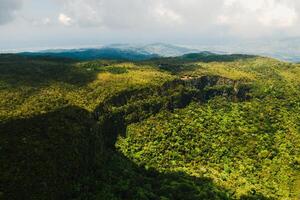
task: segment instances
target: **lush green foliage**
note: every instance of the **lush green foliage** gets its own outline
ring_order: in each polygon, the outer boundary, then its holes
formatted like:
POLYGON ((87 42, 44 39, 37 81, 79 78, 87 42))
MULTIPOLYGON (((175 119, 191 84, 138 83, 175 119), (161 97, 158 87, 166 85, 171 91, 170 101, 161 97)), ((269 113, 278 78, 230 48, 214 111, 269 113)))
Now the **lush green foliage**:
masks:
POLYGON ((67 106, 77 106, 91 111, 106 99, 124 90, 139 88, 146 86, 153 86, 160 85, 164 82, 174 78, 170 75, 146 66, 141 66, 131 63, 119 63, 106 61, 77 63, 63 60, 47 59, 32 59, 13 56, 0 58, 0 120, 6 120, 10 118, 17 118, 41 114, 67 106))
POLYGON ((285 63, 267 58, 238 55, 221 56, 210 54, 192 54, 183 57, 156 59, 135 63, 102 60, 86 62, 49 58, 30 58, 7 55, 0 55, 0 198, 19 199, 138 199, 297 199, 300 193, 300 65, 285 63))
POLYGON ((178 110, 173 113, 164 112, 143 122, 130 126, 126 138, 120 139, 118 145, 122 152, 135 162, 147 168, 155 168, 162 172, 185 172, 191 176, 212 178, 215 183, 231 190, 231 194, 237 197, 255 191, 263 194, 268 197, 283 199, 291 198, 295 179, 300 167, 299 159, 300 137, 299 133, 300 101, 287 105, 281 101, 271 100, 254 100, 250 102, 234 103, 228 102, 224 99, 215 98, 204 105, 193 104, 182 110, 178 110))
POLYGON ((243 79, 254 83, 251 94, 252 99, 246 102, 233 102, 221 97, 217 97, 204 104, 195 103, 184 109, 172 113, 165 111, 143 122, 131 125, 127 132, 127 138, 120 137, 117 145, 121 152, 140 166, 157 169, 161 172, 183 172, 191 176, 212 178, 216 184, 231 190, 227 193, 234 198, 238 198, 249 193, 259 193, 269 198, 280 199, 294 199, 299 193, 299 187, 300 123, 299 67, 295 65, 282 63, 271 59, 258 58, 224 63, 198 63, 199 68, 192 70, 181 72, 186 77, 195 77, 206 74, 215 74, 237 80, 243 79))

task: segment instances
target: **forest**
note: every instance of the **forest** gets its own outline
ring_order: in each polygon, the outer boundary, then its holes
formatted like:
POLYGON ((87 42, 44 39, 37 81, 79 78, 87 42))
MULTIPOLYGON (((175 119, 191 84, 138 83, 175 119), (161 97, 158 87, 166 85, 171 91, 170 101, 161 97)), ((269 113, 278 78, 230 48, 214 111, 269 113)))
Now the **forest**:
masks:
POLYGON ((300 198, 300 64, 289 63, 266 57, 243 55, 223 55, 199 53, 167 58, 150 58, 146 60, 98 60, 84 61, 61 58, 5 54, 0 54, 0 199, 65 199, 84 200, 88 199, 103 200, 196 200, 201 199, 256 200, 296 200, 300 198))

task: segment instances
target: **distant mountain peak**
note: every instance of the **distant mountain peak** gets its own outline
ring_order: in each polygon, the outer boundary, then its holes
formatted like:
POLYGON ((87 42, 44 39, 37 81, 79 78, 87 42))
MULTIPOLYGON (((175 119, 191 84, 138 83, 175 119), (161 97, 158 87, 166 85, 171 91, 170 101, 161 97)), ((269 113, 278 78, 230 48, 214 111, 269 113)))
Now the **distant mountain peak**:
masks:
POLYGON ((97 48, 92 48, 70 49, 58 49, 48 50, 37 52, 26 52, 21 54, 29 56, 43 56, 60 57, 78 59, 88 60, 95 59, 112 59, 139 60, 143 60, 158 57, 171 57, 182 56, 187 54, 196 53, 211 54, 210 52, 197 50, 197 49, 190 48, 178 45, 163 43, 139 44, 116 43, 118 44, 113 44, 104 46, 97 48))

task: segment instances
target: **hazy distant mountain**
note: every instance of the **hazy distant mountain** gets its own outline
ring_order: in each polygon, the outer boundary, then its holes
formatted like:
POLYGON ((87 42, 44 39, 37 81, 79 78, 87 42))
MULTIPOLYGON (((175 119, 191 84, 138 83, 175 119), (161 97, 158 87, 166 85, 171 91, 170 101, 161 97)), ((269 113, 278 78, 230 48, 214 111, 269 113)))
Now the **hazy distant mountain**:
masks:
POLYGON ((289 38, 282 40, 253 40, 238 42, 234 42, 226 44, 211 45, 198 45, 190 46, 174 45, 162 43, 144 44, 113 44, 104 46, 89 48, 67 49, 53 49, 31 52, 24 52, 19 54, 30 56, 47 56, 68 58, 84 60, 103 59, 135 60, 143 60, 160 57, 174 57, 194 53, 205 53, 205 52, 223 55, 230 54, 245 54, 266 56, 276 58, 284 61, 295 62, 300 62, 300 38, 289 38))
POLYGON ((22 55, 29 56, 43 56, 52 57, 67 58, 83 60, 104 59, 130 60, 143 60, 152 58, 157 57, 159 57, 159 55, 150 54, 146 53, 129 50, 125 49, 123 50, 121 49, 105 47, 106 48, 94 49, 81 49, 59 50, 53 50, 55 51, 50 50, 39 52, 25 52, 21 53, 22 55))
POLYGON ((181 56, 182 55, 192 53, 198 53, 202 51, 199 51, 199 50, 187 47, 180 46, 178 45, 174 45, 162 43, 152 43, 154 44, 142 45, 122 44, 114 44, 107 47, 125 50, 128 49, 138 52, 149 54, 154 54, 159 55, 165 57, 181 56))
POLYGON ((99 48, 70 49, 61 49, 47 50, 36 52, 24 52, 19 54, 30 56, 48 56, 53 57, 68 58, 84 60, 101 59, 109 59, 132 60, 143 60, 160 57, 167 57, 180 56, 185 54, 194 53, 199 53, 199 50, 192 49, 185 47, 173 45, 158 43, 154 43, 156 44, 144 45, 120 44, 115 44, 106 46, 99 48))
MULTIPOLYGON (((196 49, 204 49, 213 52, 219 51, 234 54, 238 53, 245 54, 252 54, 271 57, 279 59, 284 61, 295 62, 300 62, 300 38, 285 38, 287 39, 270 40, 272 39, 255 40, 227 43, 229 44, 207 45, 197 45, 196 49)), ((220 53, 223 54, 225 53, 220 53)))

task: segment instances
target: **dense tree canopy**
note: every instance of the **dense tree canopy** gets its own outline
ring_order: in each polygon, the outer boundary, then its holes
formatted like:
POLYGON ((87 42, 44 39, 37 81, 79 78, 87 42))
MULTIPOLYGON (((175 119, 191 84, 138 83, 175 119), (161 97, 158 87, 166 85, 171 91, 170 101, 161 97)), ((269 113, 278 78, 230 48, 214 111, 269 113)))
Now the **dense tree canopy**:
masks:
POLYGON ((268 58, 239 55, 220 56, 193 54, 176 58, 164 58, 135 62, 125 62, 109 60, 87 61, 83 62, 65 59, 21 57, 12 55, 0 55, 0 198, 15 199, 136 199, 261 199, 298 199, 300 192, 300 65, 282 62, 268 58))

